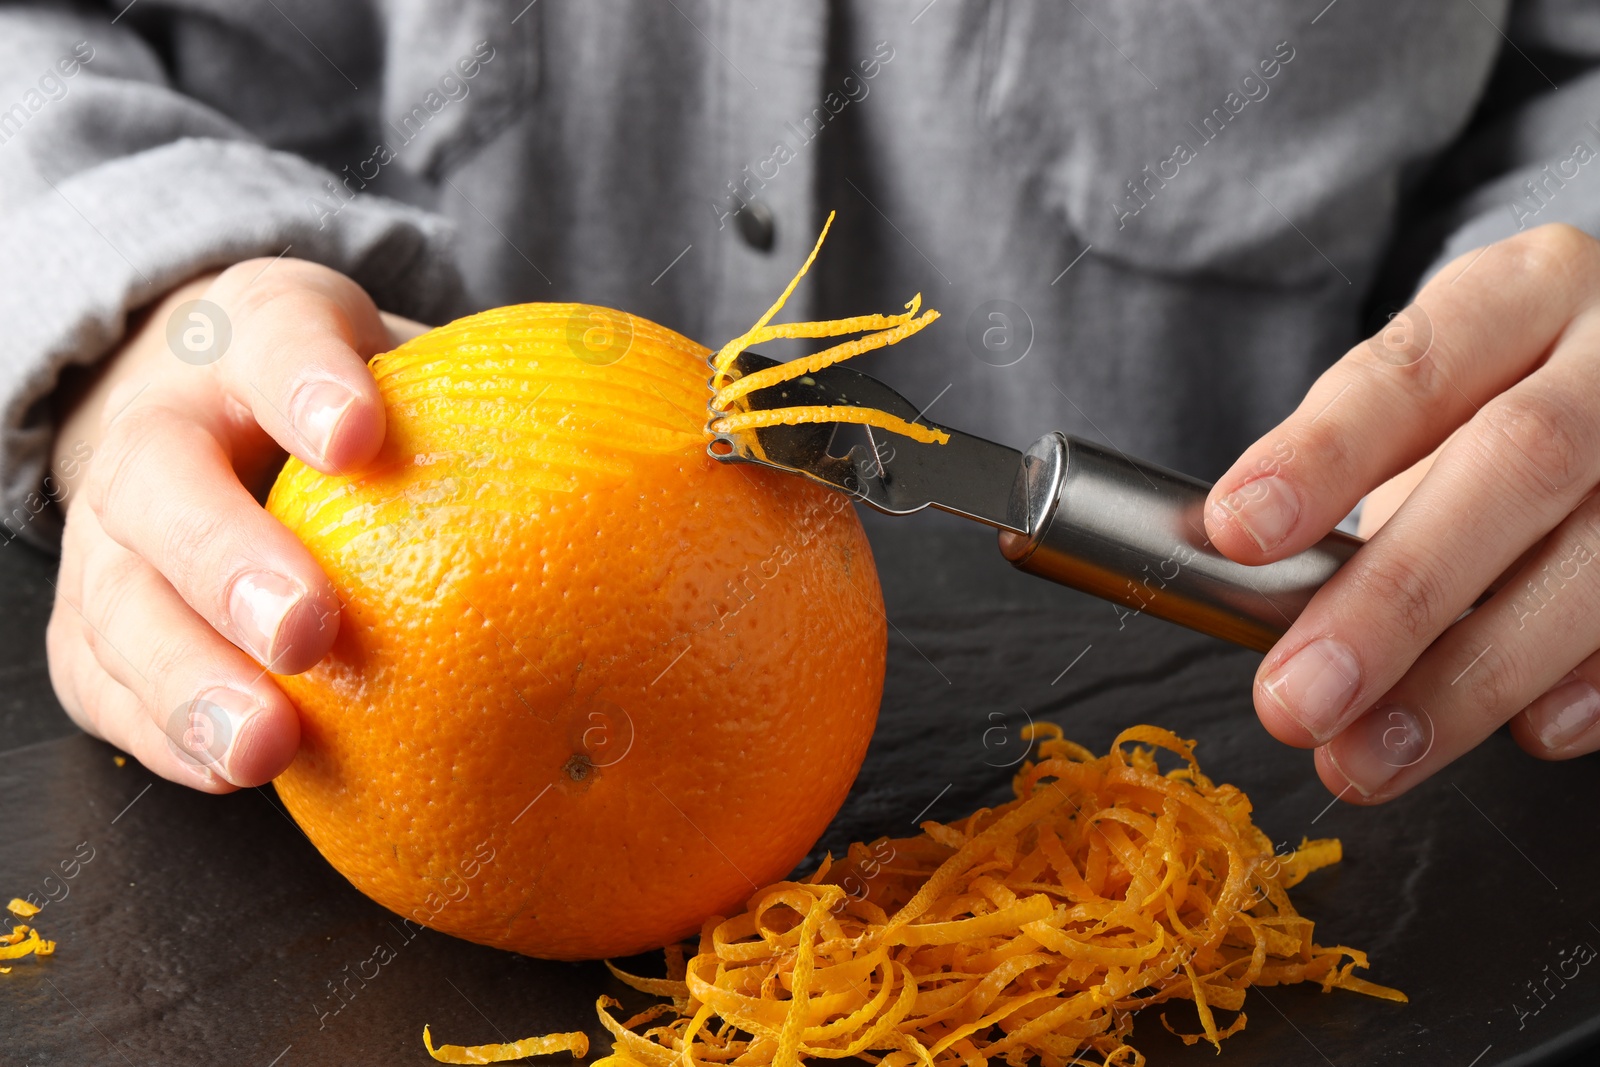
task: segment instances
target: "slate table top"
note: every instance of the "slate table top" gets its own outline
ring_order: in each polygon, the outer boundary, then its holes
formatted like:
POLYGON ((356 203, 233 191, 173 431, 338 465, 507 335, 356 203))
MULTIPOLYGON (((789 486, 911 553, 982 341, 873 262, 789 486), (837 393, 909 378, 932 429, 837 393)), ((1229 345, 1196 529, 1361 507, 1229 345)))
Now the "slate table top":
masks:
MULTIPOLYGON (((1317 922, 1318 941, 1367 948, 1374 980, 1407 990, 1409 1006, 1297 986, 1250 992, 1248 1030, 1225 1043, 1222 1056, 1176 1043, 1153 1017, 1138 1019, 1134 1040, 1154 1064, 1360 1064, 1404 1061, 1470 1067, 1583 1063, 1600 1037, 1600 966, 1586 965, 1600 944, 1599 759, 1545 765, 1524 756, 1503 733, 1409 796, 1376 810, 1331 803, 1304 754, 1277 745, 1256 724, 1248 693, 1258 656, 1151 619, 1120 620, 1112 607, 1010 570, 983 530, 924 516, 869 521, 891 621, 889 669, 880 724, 861 779, 819 848, 913 832, 917 818, 953 818, 1008 796, 1009 767, 1021 754, 1016 728, 1030 719, 1060 722, 1070 737, 1101 751, 1122 725, 1150 721, 1195 738, 1207 773, 1245 788, 1273 841, 1340 836, 1347 859, 1295 889, 1298 908, 1317 922)), ((588 1029, 596 1056, 610 1049, 592 1011, 599 992, 623 992, 599 965, 540 962, 406 927, 355 891, 319 857, 267 788, 211 798, 166 783, 71 728, 51 696, 42 648, 55 561, 13 542, 0 551, 0 900, 32 892, 50 901, 36 921, 61 946, 50 959, 24 961, 0 979, 0 1066, 237 1064, 258 1067, 430 1064, 419 1039, 425 1022, 442 1042, 477 1044, 556 1030, 588 1029)))

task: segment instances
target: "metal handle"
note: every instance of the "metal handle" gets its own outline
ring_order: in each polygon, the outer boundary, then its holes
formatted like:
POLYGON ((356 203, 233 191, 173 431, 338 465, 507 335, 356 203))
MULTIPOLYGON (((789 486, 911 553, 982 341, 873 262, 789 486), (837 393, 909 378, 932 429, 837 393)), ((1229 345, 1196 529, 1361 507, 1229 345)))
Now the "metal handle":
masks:
POLYGON ((1030 533, 1000 532, 1001 551, 1017 568, 1126 606, 1131 614, 1146 613, 1264 652, 1282 636, 1315 593, 1364 542, 1337 531, 1297 556, 1261 566, 1246 566, 1227 559, 1212 547, 1204 529, 1203 506, 1210 487, 1198 479, 1130 459, 1058 432, 1042 437, 1027 451, 1011 503, 1013 523, 1030 533))

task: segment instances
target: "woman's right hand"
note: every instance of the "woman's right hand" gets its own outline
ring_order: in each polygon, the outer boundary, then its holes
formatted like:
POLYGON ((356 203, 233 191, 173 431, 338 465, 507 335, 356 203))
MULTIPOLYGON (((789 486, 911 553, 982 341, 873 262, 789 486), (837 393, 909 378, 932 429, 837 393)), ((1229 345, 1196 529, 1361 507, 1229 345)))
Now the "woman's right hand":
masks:
POLYGON ((266 783, 290 764, 299 744, 298 714, 268 674, 306 671, 326 653, 338 631, 340 602, 307 549, 259 504, 249 489, 269 477, 286 450, 324 473, 349 472, 373 458, 384 438, 384 406, 365 359, 425 330, 422 325, 380 313, 366 293, 346 276, 306 261, 250 260, 177 289, 148 313, 64 419, 57 434, 53 475, 67 512, 60 571, 47 638, 49 668, 56 695, 78 726, 128 752, 165 778, 213 793, 266 783))

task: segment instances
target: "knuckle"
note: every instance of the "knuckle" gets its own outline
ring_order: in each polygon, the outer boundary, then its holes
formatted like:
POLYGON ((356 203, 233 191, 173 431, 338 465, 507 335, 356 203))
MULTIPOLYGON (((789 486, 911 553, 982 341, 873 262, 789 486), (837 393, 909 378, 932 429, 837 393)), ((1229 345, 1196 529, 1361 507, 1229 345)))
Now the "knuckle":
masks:
POLYGON ((1449 607, 1447 590, 1436 569, 1414 559, 1398 558, 1367 564, 1356 569, 1351 577, 1361 602, 1381 606, 1385 617, 1404 640, 1413 645, 1421 645, 1431 641, 1449 620, 1445 617, 1449 607))
POLYGON ((1434 350, 1435 334, 1430 314, 1418 303, 1414 302, 1390 316, 1386 323, 1366 340, 1360 348, 1377 363, 1396 368, 1414 367, 1434 350))
POLYGON ((1378 376, 1378 381, 1370 384, 1385 392, 1398 392, 1410 408, 1417 410, 1434 409, 1448 400, 1449 379, 1439 369, 1455 361, 1448 340, 1430 331, 1425 334, 1414 331, 1385 331, 1355 349, 1353 353, 1359 366, 1378 376))
MULTIPOLYGON (((151 679, 169 680, 180 679, 188 675, 184 669, 193 654, 192 648, 167 629, 158 629, 151 633, 148 640, 148 649, 143 666, 151 679)), ((159 726, 163 721, 159 716, 169 710, 152 706, 150 710, 155 713, 155 720, 159 726)), ((147 698, 155 696, 155 690, 146 694, 147 698)))
MULTIPOLYGON (((1525 657, 1503 647, 1504 642, 1494 642, 1461 683, 1467 686, 1468 713, 1480 728, 1493 729, 1526 703, 1530 666, 1525 657)), ((1469 660, 1474 653, 1467 653, 1469 660)))
MULTIPOLYGON (((88 587, 96 590, 92 602, 85 605, 85 617, 89 624, 83 633, 96 659, 110 671, 118 664, 132 666, 140 677, 155 682, 181 677, 181 669, 193 653, 190 646, 176 637, 169 628, 152 624, 149 597, 154 576, 147 563, 128 552, 105 553, 94 564, 88 587), (127 658, 134 645, 128 635, 141 634, 137 644, 138 661, 127 658)), ((142 682, 132 686, 143 701, 153 695, 154 689, 142 682)))
POLYGON ((230 526, 223 514, 211 507, 187 508, 161 531, 157 552, 158 568, 178 588, 180 595, 192 602, 196 592, 192 584, 196 576, 224 577, 215 565, 220 547, 230 542, 230 526))
POLYGON ((1481 416, 1487 432, 1481 445, 1491 456, 1504 456, 1503 443, 1509 443, 1515 455, 1509 458, 1514 465, 1526 468, 1525 475, 1531 480, 1530 495, 1539 496, 1553 486, 1557 491, 1568 491, 1580 482, 1587 483, 1595 449, 1594 430, 1588 417, 1566 400, 1549 391, 1520 390, 1504 394, 1482 410, 1481 416))
POLYGON ((107 706, 108 702, 105 684, 108 680, 92 657, 82 656, 76 658, 69 668, 71 684, 77 698, 77 714, 73 717, 86 731, 105 740, 116 743, 115 717, 107 706))
POLYGON ((237 321, 242 323, 270 309, 275 311, 286 305, 290 305, 288 314, 293 315, 310 295, 325 295, 356 287, 355 283, 339 272, 323 265, 300 259, 287 257, 279 259, 258 258, 231 267, 218 277, 213 291, 237 321))
POLYGON ((212 284, 210 291, 231 301, 248 302, 292 287, 296 281, 308 272, 326 269, 298 258, 285 256, 280 258, 268 257, 257 257, 237 262, 220 272, 212 284))
POLYGON ((140 583, 140 570, 142 566, 136 558, 126 553, 101 554, 86 567, 85 588, 94 591, 83 606, 86 639, 98 658, 107 653, 116 654, 107 644, 112 640, 108 635, 118 629, 131 610, 137 612, 130 602, 135 599, 140 583))
POLYGON ((1591 275, 1600 267, 1600 247, 1594 239, 1580 229, 1564 223, 1552 223, 1537 227, 1502 241, 1503 250, 1512 257, 1511 268, 1527 276, 1561 278, 1591 275))
POLYGON ((100 453, 104 462, 91 470, 90 499, 104 532, 120 545, 148 559, 176 585, 195 572, 202 572, 228 540, 229 528, 217 506, 171 506, 170 498, 180 487, 172 482, 179 476, 166 468, 173 457, 215 447, 215 442, 203 430, 162 406, 128 411, 109 428, 100 453))
POLYGON ((150 450, 171 419, 166 409, 152 406, 137 406, 126 411, 105 427, 100 447, 89 468, 87 482, 87 499, 101 517, 103 526, 111 533, 126 500, 136 514, 149 503, 141 491, 150 463, 150 450))
POLYGON ((259 288, 251 287, 233 298, 232 303, 239 321, 245 322, 268 313, 284 312, 285 317, 293 317, 303 310, 306 298, 304 290, 289 279, 280 278, 275 286, 259 288))
POLYGON ((258 276, 272 261, 272 257, 255 257, 238 261, 221 271, 213 283, 213 287, 219 289, 230 288, 241 282, 245 282, 258 276))

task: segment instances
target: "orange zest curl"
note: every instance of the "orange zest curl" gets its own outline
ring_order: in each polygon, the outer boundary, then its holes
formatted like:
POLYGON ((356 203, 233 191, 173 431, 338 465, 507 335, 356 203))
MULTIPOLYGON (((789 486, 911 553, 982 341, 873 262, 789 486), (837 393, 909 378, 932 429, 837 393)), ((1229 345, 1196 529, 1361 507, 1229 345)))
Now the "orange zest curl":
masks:
POLYGON ((575 1060, 587 1055, 589 1045, 587 1036, 583 1032, 557 1033, 511 1042, 473 1046, 447 1045, 434 1046, 429 1028, 425 1024, 423 1037, 426 1051, 437 1062, 460 1065, 490 1064, 561 1052, 570 1052, 575 1060))
POLYGON ((888 1067, 981 1067, 999 1058, 1011 1067, 1036 1062, 1051 1067, 1090 1061, 1126 1067, 1145 1063, 1128 1041, 1136 1011, 1175 1000, 1191 1001, 1200 1032, 1179 1034, 1187 1043, 1220 1041, 1244 1028, 1248 987, 1307 982, 1402 1002, 1405 994, 1351 975, 1368 961, 1360 950, 1314 943, 1312 922, 1296 913, 1286 891, 1314 870, 1341 859, 1338 840, 1305 841, 1290 855, 1279 855, 1250 818, 1251 803, 1237 787, 1213 784, 1194 761, 1194 743, 1149 725, 1126 729, 1101 758, 1062 738, 1059 727, 1042 723, 1024 732, 1039 748, 1014 778, 1015 800, 949 824, 925 821, 920 836, 851 845, 843 862, 827 860, 809 878, 769 886, 751 897, 745 913, 707 921, 693 957, 669 946, 666 978, 639 978, 611 968, 624 983, 669 1001, 624 1019, 609 996, 597 1002, 601 1021, 614 1037, 613 1052, 593 1067, 796 1067, 807 1059, 857 1057, 888 1067), (1182 764, 1162 772, 1156 751, 1177 755, 1182 764))
POLYGON ((777 299, 748 331, 725 344, 712 359, 713 418, 708 427, 714 433, 732 433, 766 426, 824 422, 846 422, 873 426, 908 436, 922 443, 948 443, 945 431, 920 426, 872 408, 848 406, 801 406, 749 412, 741 402, 750 393, 808 375, 861 354, 896 344, 938 319, 940 313, 931 309, 921 313, 921 293, 916 294, 900 315, 875 314, 825 321, 770 325, 771 319, 781 310, 815 260, 835 217, 831 211, 812 251, 777 299), (751 346, 779 338, 830 338, 869 330, 878 331, 733 380, 728 374, 738 356, 751 346))
POLYGON ((49 956, 55 952, 56 942, 42 938, 37 929, 24 924, 13 925, 10 935, 0 935, 0 960, 11 960, 34 954, 40 957, 49 956))
POLYGON ((719 417, 711 423, 711 428, 718 433, 735 433, 745 430, 769 426, 824 422, 846 422, 872 426, 898 433, 923 443, 944 443, 948 441, 948 433, 912 423, 874 408, 847 406, 797 406, 795 407, 744 412, 719 417))

